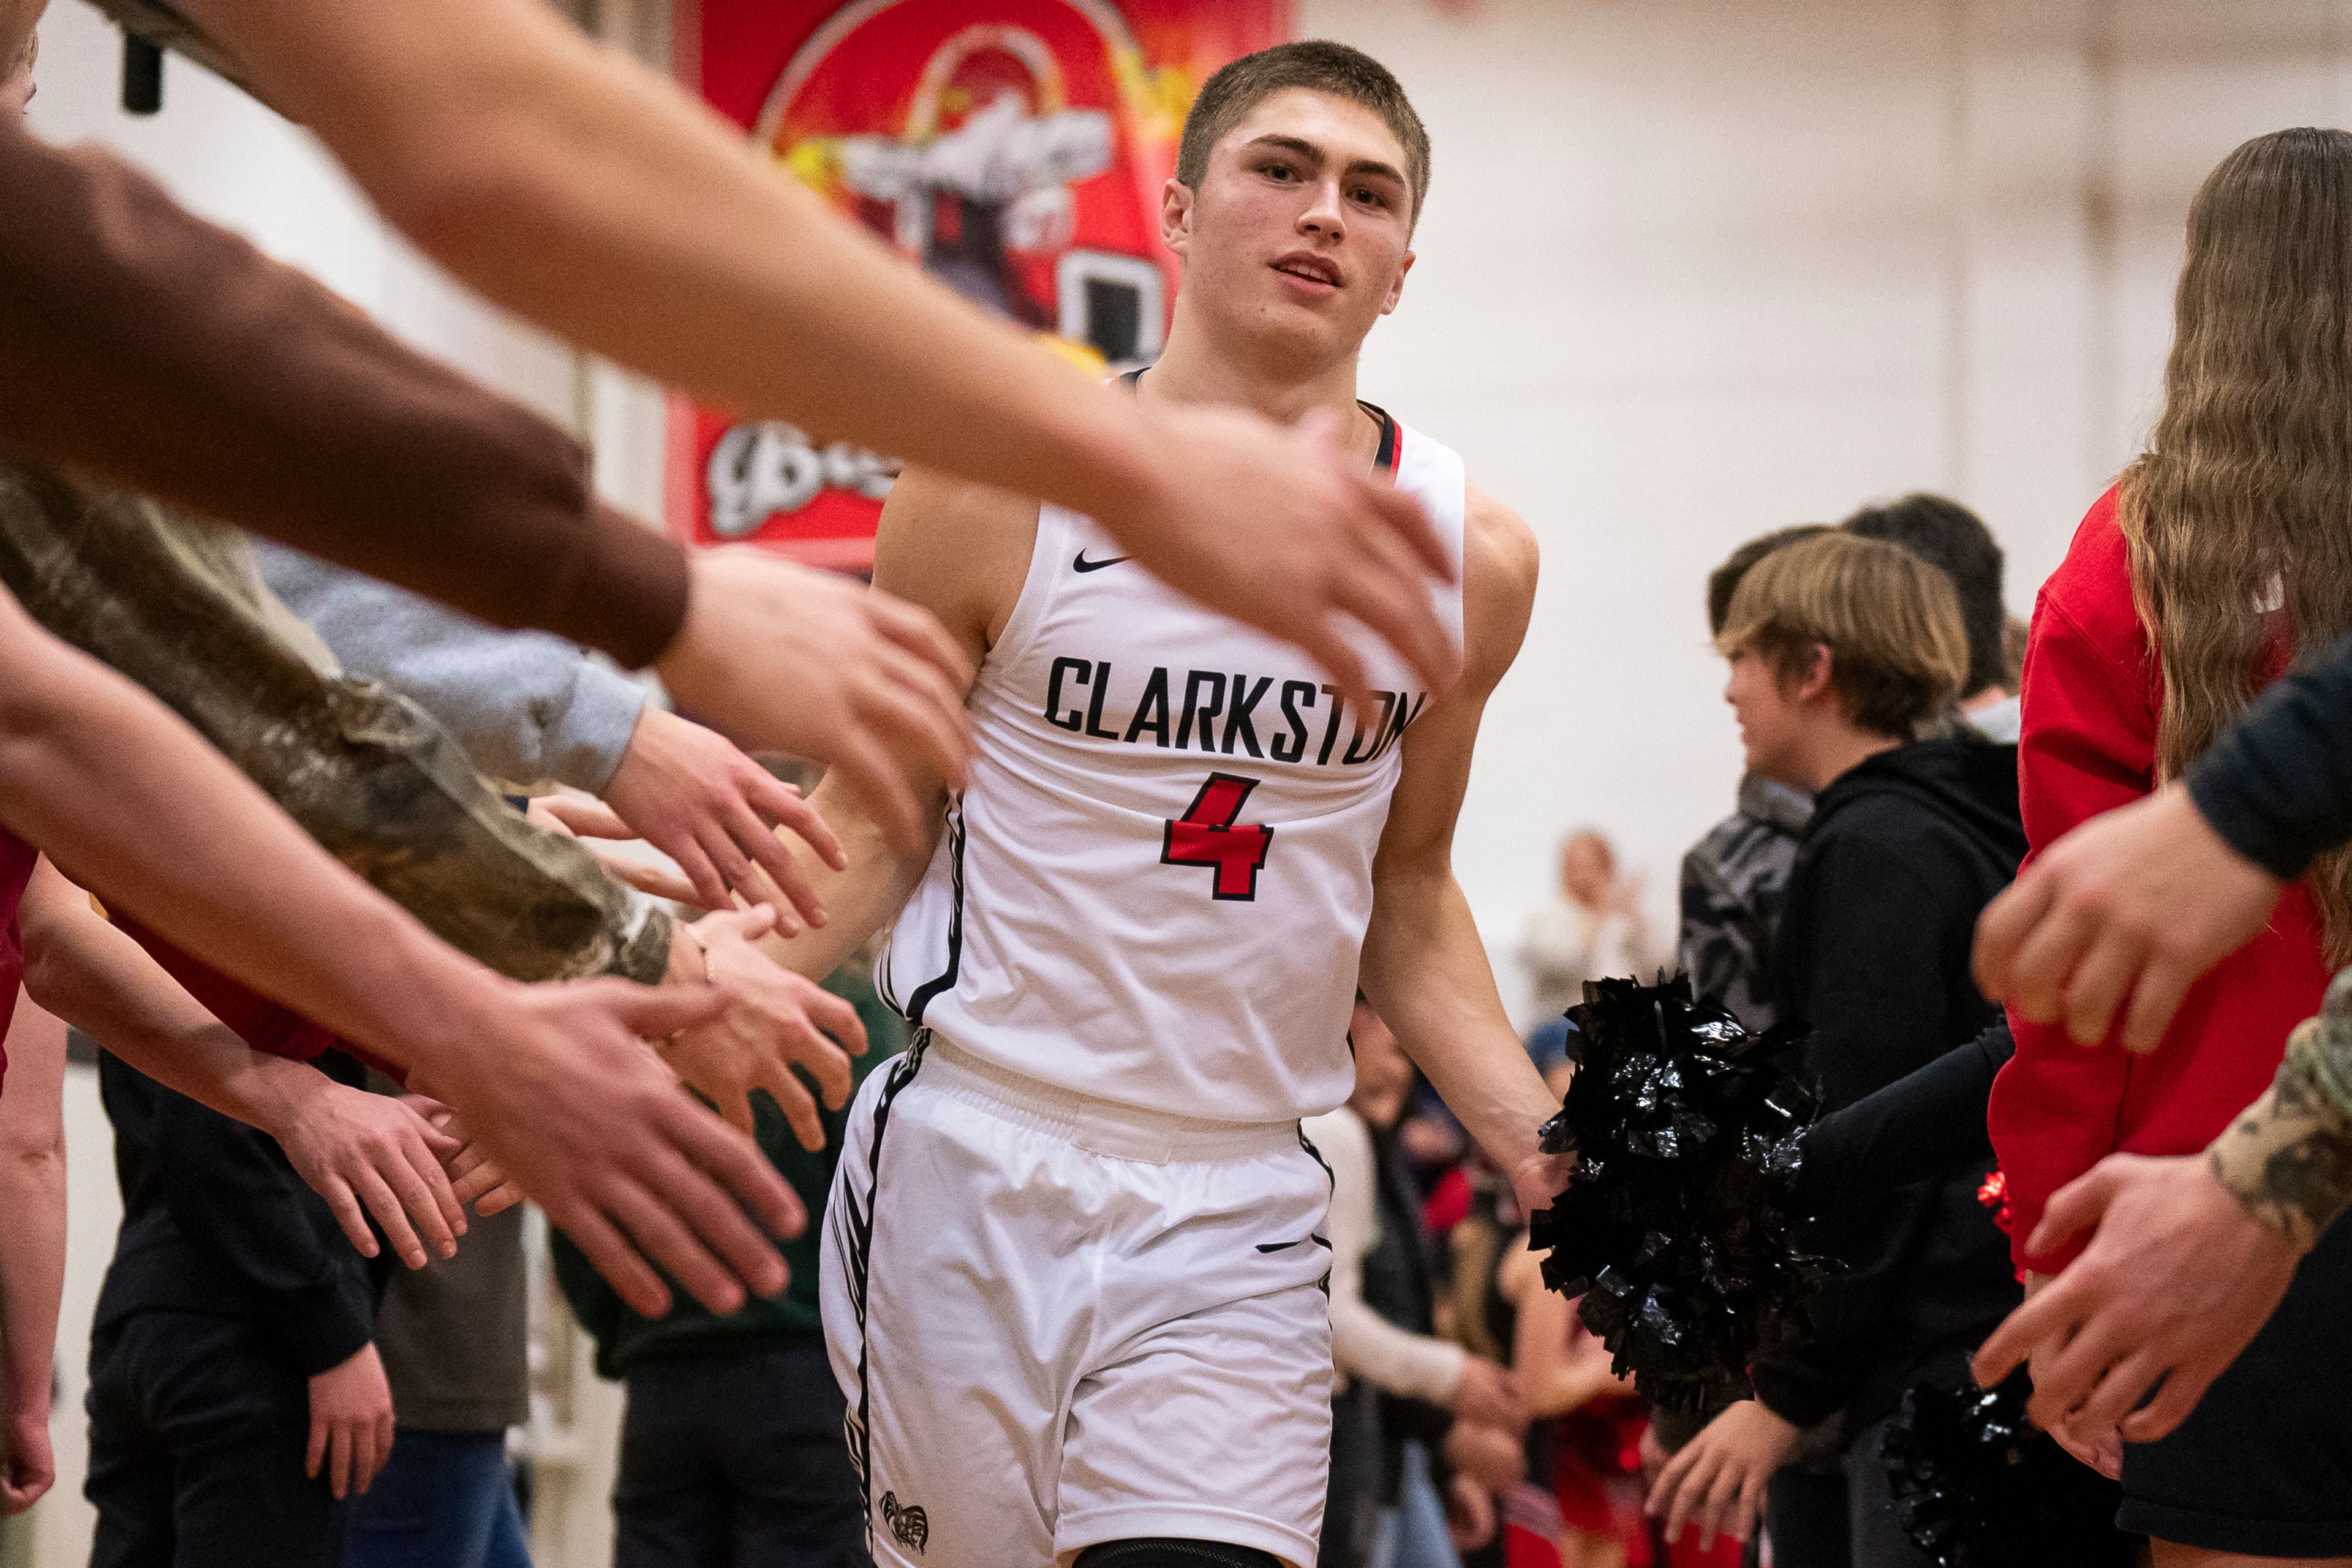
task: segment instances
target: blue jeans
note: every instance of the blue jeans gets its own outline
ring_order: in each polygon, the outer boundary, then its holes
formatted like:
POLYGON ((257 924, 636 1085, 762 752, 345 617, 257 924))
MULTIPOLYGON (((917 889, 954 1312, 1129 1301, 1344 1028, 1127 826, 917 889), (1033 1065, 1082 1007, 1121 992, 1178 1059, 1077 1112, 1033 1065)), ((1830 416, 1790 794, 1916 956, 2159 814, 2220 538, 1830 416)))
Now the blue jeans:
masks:
POLYGON ((399 1426, 389 1461, 354 1507, 344 1555, 344 1568, 530 1568, 528 1538, 507 1469, 504 1431, 442 1432, 399 1426))
POLYGON ((1370 1555, 1375 1568, 1461 1568, 1445 1518, 1444 1504, 1433 1478, 1427 1448, 1418 1441, 1408 1441, 1403 1447, 1403 1472, 1397 1503, 1384 1511, 1370 1555))

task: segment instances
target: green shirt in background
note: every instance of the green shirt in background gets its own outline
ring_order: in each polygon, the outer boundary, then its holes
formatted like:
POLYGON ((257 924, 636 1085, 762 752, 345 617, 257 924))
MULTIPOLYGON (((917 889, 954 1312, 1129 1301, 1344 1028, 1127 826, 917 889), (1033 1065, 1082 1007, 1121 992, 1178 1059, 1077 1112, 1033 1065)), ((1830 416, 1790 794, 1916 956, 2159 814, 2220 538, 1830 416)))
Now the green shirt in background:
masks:
MULTIPOLYGON (((792 1275, 785 1292, 772 1300, 753 1300, 739 1311, 723 1317, 713 1315, 682 1291, 674 1290, 675 1306, 666 1317, 648 1321, 626 1307, 569 1238, 558 1231, 551 1236, 556 1277, 578 1321, 597 1343, 596 1370, 606 1378, 623 1378, 639 1363, 661 1359, 725 1356, 823 1343, 818 1296, 819 1246, 824 1210, 847 1119, 847 1110, 824 1112, 825 1148, 815 1153, 803 1149, 771 1099, 763 1091, 754 1095, 757 1144, 803 1202, 810 1220, 803 1233, 780 1247, 792 1275)), ((864 970, 845 966, 825 980, 825 988, 855 1005, 868 1035, 867 1053, 852 1060, 855 1085, 906 1047, 907 1025, 880 1000, 864 970)))

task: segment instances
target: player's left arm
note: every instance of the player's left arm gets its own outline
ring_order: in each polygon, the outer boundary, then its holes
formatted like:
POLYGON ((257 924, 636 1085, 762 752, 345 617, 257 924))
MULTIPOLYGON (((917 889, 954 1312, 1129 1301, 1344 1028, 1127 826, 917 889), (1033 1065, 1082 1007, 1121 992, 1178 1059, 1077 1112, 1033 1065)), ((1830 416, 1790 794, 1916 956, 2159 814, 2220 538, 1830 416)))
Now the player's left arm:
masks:
POLYGON ((1366 995, 1467 1130, 1512 1178, 1523 1202, 1540 1208, 1565 1184, 1566 1159, 1539 1153, 1537 1131, 1558 1109, 1509 1023, 1468 905, 1453 870, 1452 847, 1483 708, 1520 647, 1530 616, 1538 571, 1538 549, 1531 532, 1517 515, 1474 488, 1469 492, 1464 568, 1465 674, 1455 687, 1433 697, 1402 738, 1402 770, 1373 868, 1374 900, 1362 955, 1360 979, 1366 995))

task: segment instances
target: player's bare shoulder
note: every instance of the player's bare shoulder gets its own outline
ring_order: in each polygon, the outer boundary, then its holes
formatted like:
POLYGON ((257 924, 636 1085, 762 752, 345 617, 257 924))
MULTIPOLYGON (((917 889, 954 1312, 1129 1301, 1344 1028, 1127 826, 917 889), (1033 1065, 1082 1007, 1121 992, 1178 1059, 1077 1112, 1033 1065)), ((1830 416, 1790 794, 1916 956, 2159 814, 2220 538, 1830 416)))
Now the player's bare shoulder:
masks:
POLYGON ((1530 619, 1539 569, 1539 550, 1533 531, 1517 512, 1472 484, 1466 492, 1463 578, 1466 666, 1464 684, 1475 689, 1491 689, 1516 658, 1530 619))
POLYGON ((979 658, 999 636, 1022 592, 1034 545, 1039 510, 1037 500, 931 470, 909 467, 898 477, 883 510, 876 539, 875 585, 930 610, 979 658))

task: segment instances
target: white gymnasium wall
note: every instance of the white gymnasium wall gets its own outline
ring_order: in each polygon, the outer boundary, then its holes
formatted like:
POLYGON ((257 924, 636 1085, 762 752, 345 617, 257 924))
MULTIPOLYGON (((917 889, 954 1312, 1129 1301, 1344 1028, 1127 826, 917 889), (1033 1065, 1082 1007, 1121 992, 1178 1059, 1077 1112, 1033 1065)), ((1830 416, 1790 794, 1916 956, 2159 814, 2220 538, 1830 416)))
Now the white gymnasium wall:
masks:
MULTIPOLYGON (((1543 541, 1547 567, 1528 647, 1492 707, 1458 844, 1462 878, 1497 957, 1549 882, 1552 844, 1571 824, 1601 824, 1644 869, 1662 921, 1680 849, 1724 809, 1739 763, 1700 608, 1704 573, 1738 541, 1787 521, 1834 519, 1865 498, 1938 487, 1979 507, 2011 552, 2011 604, 2022 614, 2087 503, 2131 451, 2158 390, 2183 209, 2202 173, 2240 139, 2275 127, 2352 118, 2352 2, 2286 0, 1496 0, 1464 16, 1411 0, 1298 0, 1300 32, 1356 41, 1398 68, 1433 130, 1437 172, 1403 308, 1370 342, 1363 390, 1466 453, 1478 482, 1524 512, 1543 541)), ((659 501, 660 435, 640 390, 603 375, 583 394, 572 354, 455 288, 383 228, 307 137, 180 61, 168 66, 164 112, 142 122, 119 113, 114 36, 78 0, 59 0, 46 26, 36 127, 55 140, 100 139, 149 169, 192 205, 341 289, 410 340, 599 437, 599 480, 642 513, 659 501)), ((75 1211, 58 1441, 67 1477, 37 1514, 40 1568, 87 1561, 79 1406, 88 1313, 114 1227, 106 1129, 89 1080, 68 1085, 75 1211)), ((610 1396, 589 1394, 541 1547, 548 1568, 604 1563, 610 1396)))
POLYGON ((1552 846, 1571 825, 1600 824, 1647 874, 1651 904, 1667 920, 1680 851, 1725 810, 1740 763, 1702 610, 1704 574, 1738 542, 1775 525, 1839 518, 1866 499, 1936 488, 1978 507, 2009 552, 2009 601, 2024 615, 2088 504, 2130 454, 2156 404, 2184 208, 2202 174, 2245 136, 2290 124, 2346 122, 2350 5, 2296 0, 1494 0, 1460 17, 1394 0, 1299 0, 1298 32, 1358 43, 1397 69, 1433 132, 1435 174, 1403 302, 1367 350, 1364 391, 1465 452, 1474 479, 1527 516, 1544 547, 1544 578, 1525 652, 1490 708, 1456 859, 1490 948, 1501 958, 1551 880, 1552 846))

